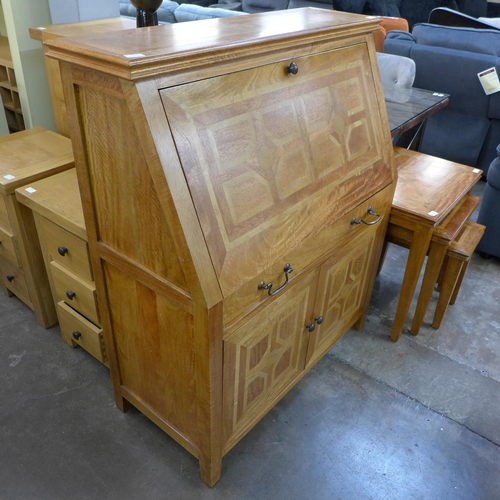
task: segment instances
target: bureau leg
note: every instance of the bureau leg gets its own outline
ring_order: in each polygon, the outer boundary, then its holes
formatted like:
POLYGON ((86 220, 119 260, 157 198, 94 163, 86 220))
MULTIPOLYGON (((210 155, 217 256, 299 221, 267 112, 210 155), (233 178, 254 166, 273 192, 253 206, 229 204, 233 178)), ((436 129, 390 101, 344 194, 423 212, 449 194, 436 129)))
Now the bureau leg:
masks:
POLYGON ((10 297, 14 295, 4 284, 3 281, 0 281, 0 287, 7 296, 10 297))
POLYGON ((220 457, 200 459, 200 470, 201 478, 207 485, 211 487, 215 485, 220 478, 221 474, 222 456, 218 456, 220 457))

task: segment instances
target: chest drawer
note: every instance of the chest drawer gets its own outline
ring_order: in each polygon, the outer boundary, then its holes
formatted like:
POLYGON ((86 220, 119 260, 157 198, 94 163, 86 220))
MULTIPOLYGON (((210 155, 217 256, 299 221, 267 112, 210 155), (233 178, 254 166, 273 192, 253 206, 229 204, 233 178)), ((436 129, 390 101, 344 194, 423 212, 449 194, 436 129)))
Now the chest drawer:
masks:
POLYGON ((12 233, 0 227, 0 254, 16 266, 20 264, 15 246, 14 237, 12 233))
POLYGON ((74 342, 83 348, 104 364, 107 364, 107 357, 106 350, 101 329, 97 327, 65 304, 64 302, 57 303, 57 312, 62 336, 74 342))
POLYGON ((4 258, 0 258, 0 269, 5 286, 15 294, 26 302, 30 302, 31 300, 30 295, 24 274, 22 270, 4 258))
POLYGON ((343 246, 357 236, 384 222, 384 217, 388 216, 390 210, 393 190, 389 187, 381 191, 341 217, 332 224, 313 236, 306 242, 300 245, 279 262, 272 266, 225 299, 223 321, 225 326, 240 316, 249 312, 270 299, 267 289, 259 289, 259 282, 272 283, 272 293, 286 281, 284 266, 289 263, 293 270, 288 276, 289 283, 291 283, 319 261, 325 254, 343 246), (357 221, 364 220, 370 224, 358 223, 352 223, 353 218, 357 221), (370 206, 377 215, 368 214, 370 206))
POLYGON ((53 261, 50 264, 50 271, 54 288, 54 293, 58 302, 64 302, 79 312, 89 320, 96 324, 100 324, 96 304, 96 292, 94 284, 85 281, 61 267, 57 262, 53 261))
POLYGON ((43 217, 37 217, 37 228, 43 240, 45 248, 45 253, 48 254, 50 260, 54 261, 72 273, 77 275, 86 280, 93 281, 93 274, 91 269, 87 242, 78 237, 51 221, 43 217))
POLYGON ((3 223, 5 226, 10 227, 10 221, 8 216, 7 209, 4 196, 0 195, 0 223, 3 223))

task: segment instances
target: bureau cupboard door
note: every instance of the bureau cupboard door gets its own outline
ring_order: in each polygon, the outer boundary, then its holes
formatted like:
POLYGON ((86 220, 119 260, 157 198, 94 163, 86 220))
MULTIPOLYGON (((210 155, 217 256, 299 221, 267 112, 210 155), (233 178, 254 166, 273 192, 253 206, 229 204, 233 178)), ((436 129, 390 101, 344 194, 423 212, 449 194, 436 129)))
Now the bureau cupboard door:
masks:
POLYGON ((275 299, 266 307, 234 331, 224 342, 224 427, 226 440, 231 439, 226 448, 231 447, 250 427, 272 407, 285 391, 303 372, 309 333, 305 326, 312 314, 317 284, 317 271, 313 271, 275 299))
POLYGON ((321 266, 318 287, 314 316, 323 316, 323 322, 317 325, 311 334, 309 344, 307 356, 307 364, 312 365, 354 324, 363 312, 363 306, 369 282, 369 277, 373 264, 372 257, 375 240, 377 233, 375 226, 364 229, 363 233, 341 249, 330 258, 321 266))

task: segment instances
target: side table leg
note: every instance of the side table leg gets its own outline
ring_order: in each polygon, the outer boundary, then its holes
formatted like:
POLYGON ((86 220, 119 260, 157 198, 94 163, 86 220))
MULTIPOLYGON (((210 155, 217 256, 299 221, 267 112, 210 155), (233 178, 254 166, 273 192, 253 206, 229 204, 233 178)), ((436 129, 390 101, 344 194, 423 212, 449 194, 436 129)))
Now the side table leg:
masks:
POLYGON ((414 231, 407 262, 396 313, 391 334, 391 340, 398 341, 404 326, 405 321, 408 313, 425 257, 429 246, 433 231, 433 227, 417 227, 414 231))
POLYGON ((435 285, 438 279, 441 268, 445 258, 448 246, 434 242, 431 242, 424 276, 419 295, 417 304, 410 332, 414 335, 417 335, 422 324, 435 285))

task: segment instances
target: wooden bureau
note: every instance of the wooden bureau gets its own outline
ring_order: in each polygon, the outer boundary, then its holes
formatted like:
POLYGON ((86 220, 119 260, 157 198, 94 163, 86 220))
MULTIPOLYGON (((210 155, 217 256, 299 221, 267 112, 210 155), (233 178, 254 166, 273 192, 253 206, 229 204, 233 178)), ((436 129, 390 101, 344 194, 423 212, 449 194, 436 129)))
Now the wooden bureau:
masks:
POLYGON ((37 321, 46 328, 56 323, 57 319, 44 264, 31 211, 19 203, 15 196, 15 189, 19 187, 52 175, 74 166, 72 149, 70 140, 44 128, 39 127, 0 137, 0 270, 1 274, 0 287, 9 295, 14 294, 30 307, 34 311, 37 321))
POLYGON ((325 353, 350 327, 363 325, 387 224, 396 178, 389 128, 372 37, 378 21, 362 16, 318 9, 294 9, 285 11, 130 30, 114 33, 48 41, 48 56, 59 59, 98 297, 117 405, 124 410, 130 402, 199 459, 202 479, 211 486, 220 478, 221 459, 325 353))
POLYGON ((107 355, 97 308, 94 278, 88 248, 86 231, 76 172, 74 168, 30 184, 29 190, 24 187, 16 189, 16 197, 18 201, 32 210, 49 280, 63 339, 72 346, 80 345, 100 361, 107 365, 107 355))

